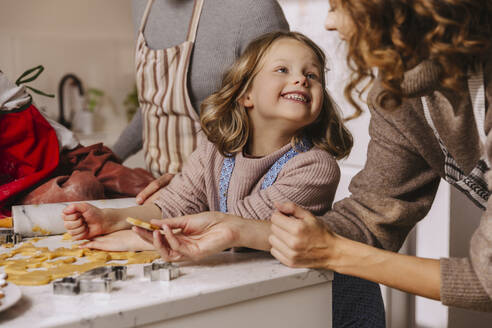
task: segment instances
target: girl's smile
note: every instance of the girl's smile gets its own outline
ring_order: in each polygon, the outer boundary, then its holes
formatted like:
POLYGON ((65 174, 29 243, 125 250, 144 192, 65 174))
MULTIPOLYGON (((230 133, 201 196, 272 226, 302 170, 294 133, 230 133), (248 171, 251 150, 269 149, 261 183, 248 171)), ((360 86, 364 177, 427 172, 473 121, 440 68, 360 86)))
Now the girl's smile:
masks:
POLYGON ((306 93, 301 91, 294 91, 290 92, 287 92, 282 94, 281 96, 285 99, 298 102, 305 103, 309 103, 311 100, 309 94, 306 93))

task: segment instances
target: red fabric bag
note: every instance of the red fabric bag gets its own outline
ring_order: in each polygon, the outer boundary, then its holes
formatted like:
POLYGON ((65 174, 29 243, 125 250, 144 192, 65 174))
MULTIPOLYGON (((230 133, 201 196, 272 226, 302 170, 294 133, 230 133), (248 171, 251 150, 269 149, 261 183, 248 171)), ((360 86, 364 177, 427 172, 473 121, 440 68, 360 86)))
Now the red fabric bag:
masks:
MULTIPOLYGON (((52 173, 58 165, 59 161, 59 146, 57 137, 55 131, 39 112, 35 106, 31 104, 26 108, 13 112, 0 113, 0 129, 1 133, 0 144, 0 207, 5 204, 8 199, 31 187, 52 173)), ((7 212, 4 208, 3 212, 7 212)))
MULTIPOLYGON (((0 217, 10 215, 10 209, 6 206, 13 197, 26 190, 51 174, 59 164, 59 144, 55 131, 34 105, 30 101, 19 108, 10 111, 0 110, 0 217)), ((28 82, 37 77, 42 71, 42 67, 38 67, 23 74, 15 84, 28 82), (21 78, 34 71, 38 71, 36 75, 21 82, 21 78)))

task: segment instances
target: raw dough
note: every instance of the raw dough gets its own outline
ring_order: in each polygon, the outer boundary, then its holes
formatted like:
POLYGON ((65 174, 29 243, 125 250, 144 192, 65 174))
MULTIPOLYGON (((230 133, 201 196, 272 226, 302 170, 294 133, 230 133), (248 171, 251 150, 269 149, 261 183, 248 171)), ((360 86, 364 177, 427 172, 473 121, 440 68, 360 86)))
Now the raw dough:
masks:
MULTIPOLYGON (((127 217, 126 220, 129 223, 136 226, 149 230, 159 230, 161 234, 165 234, 164 233, 159 226, 154 225, 147 222, 141 221, 141 220, 129 217, 127 217)), ((175 234, 181 233, 182 229, 180 228, 176 228, 178 229, 172 229, 172 233, 175 234)))
POLYGON ((36 225, 32 228, 32 232, 38 232, 44 235, 48 235, 52 233, 51 232, 40 227, 36 225))
POLYGON ((97 250, 79 248, 78 245, 72 245, 72 248, 61 247, 51 251, 46 247, 36 247, 30 242, 25 242, 8 253, 0 254, 0 266, 4 266, 4 270, 8 275, 7 281, 20 285, 27 285, 31 286, 47 284, 53 280, 82 273, 100 266, 109 265, 123 265, 149 263, 158 258, 159 254, 155 251, 131 252, 108 252, 97 250), (80 265, 76 263, 81 257, 89 261, 80 265), (107 263, 114 260, 120 260, 120 262, 107 263), (23 256, 21 258, 12 258, 17 255, 23 256), (126 260, 126 263, 121 263, 121 260, 126 260))
POLYGON ((128 217, 127 216, 126 221, 129 223, 136 226, 149 230, 159 230, 160 228, 160 227, 134 218, 128 217))
POLYGON ((72 238, 71 233, 70 235, 68 232, 64 234, 63 233, 62 240, 71 240, 72 238))

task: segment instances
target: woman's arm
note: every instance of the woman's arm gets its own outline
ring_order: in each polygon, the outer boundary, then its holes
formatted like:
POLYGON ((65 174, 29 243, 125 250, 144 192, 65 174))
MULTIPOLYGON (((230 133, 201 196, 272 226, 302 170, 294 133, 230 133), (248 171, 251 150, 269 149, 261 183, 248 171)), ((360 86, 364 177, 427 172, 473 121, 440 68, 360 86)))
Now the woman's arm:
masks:
POLYGON ((351 275, 375 282, 413 294, 437 300, 440 300, 440 260, 422 258, 401 254, 379 249, 374 247, 337 236, 339 238, 340 258, 333 265, 333 270, 343 274, 351 275))
POLYGON ((367 150, 367 158, 363 169, 351 179, 349 187, 350 196, 333 204, 333 209, 321 217, 334 232, 345 237, 378 247, 393 251, 398 251, 408 234, 418 221, 425 217, 431 207, 440 182, 439 172, 435 169, 442 165, 442 152, 432 130, 427 125, 423 112, 406 103, 395 111, 388 111, 370 106, 383 89, 380 83, 376 81, 368 99, 371 114, 369 128, 370 141, 367 150))
POLYGON ((323 221, 317 219, 311 213, 296 206, 291 203, 278 205, 279 210, 272 215, 271 235, 269 239, 272 248, 271 253, 284 264, 294 267, 306 267, 330 269, 340 273, 359 277, 389 286, 410 293, 438 300, 440 299, 440 266, 438 260, 424 259, 383 250, 341 237, 333 233, 323 221))
POLYGON ((143 145, 142 128, 142 113, 139 107, 132 120, 129 125, 125 128, 112 148, 113 153, 115 154, 124 162, 127 158, 136 153, 141 149, 143 145))

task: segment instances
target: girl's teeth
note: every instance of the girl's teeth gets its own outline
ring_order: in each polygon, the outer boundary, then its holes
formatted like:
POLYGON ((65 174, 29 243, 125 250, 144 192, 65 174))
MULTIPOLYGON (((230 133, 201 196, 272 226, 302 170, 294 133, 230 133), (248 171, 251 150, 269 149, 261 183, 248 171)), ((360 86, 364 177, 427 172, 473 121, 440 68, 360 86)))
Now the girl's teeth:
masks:
POLYGON ((299 101, 306 102, 306 98, 302 96, 294 94, 289 94, 285 96, 286 98, 295 100, 299 101))

